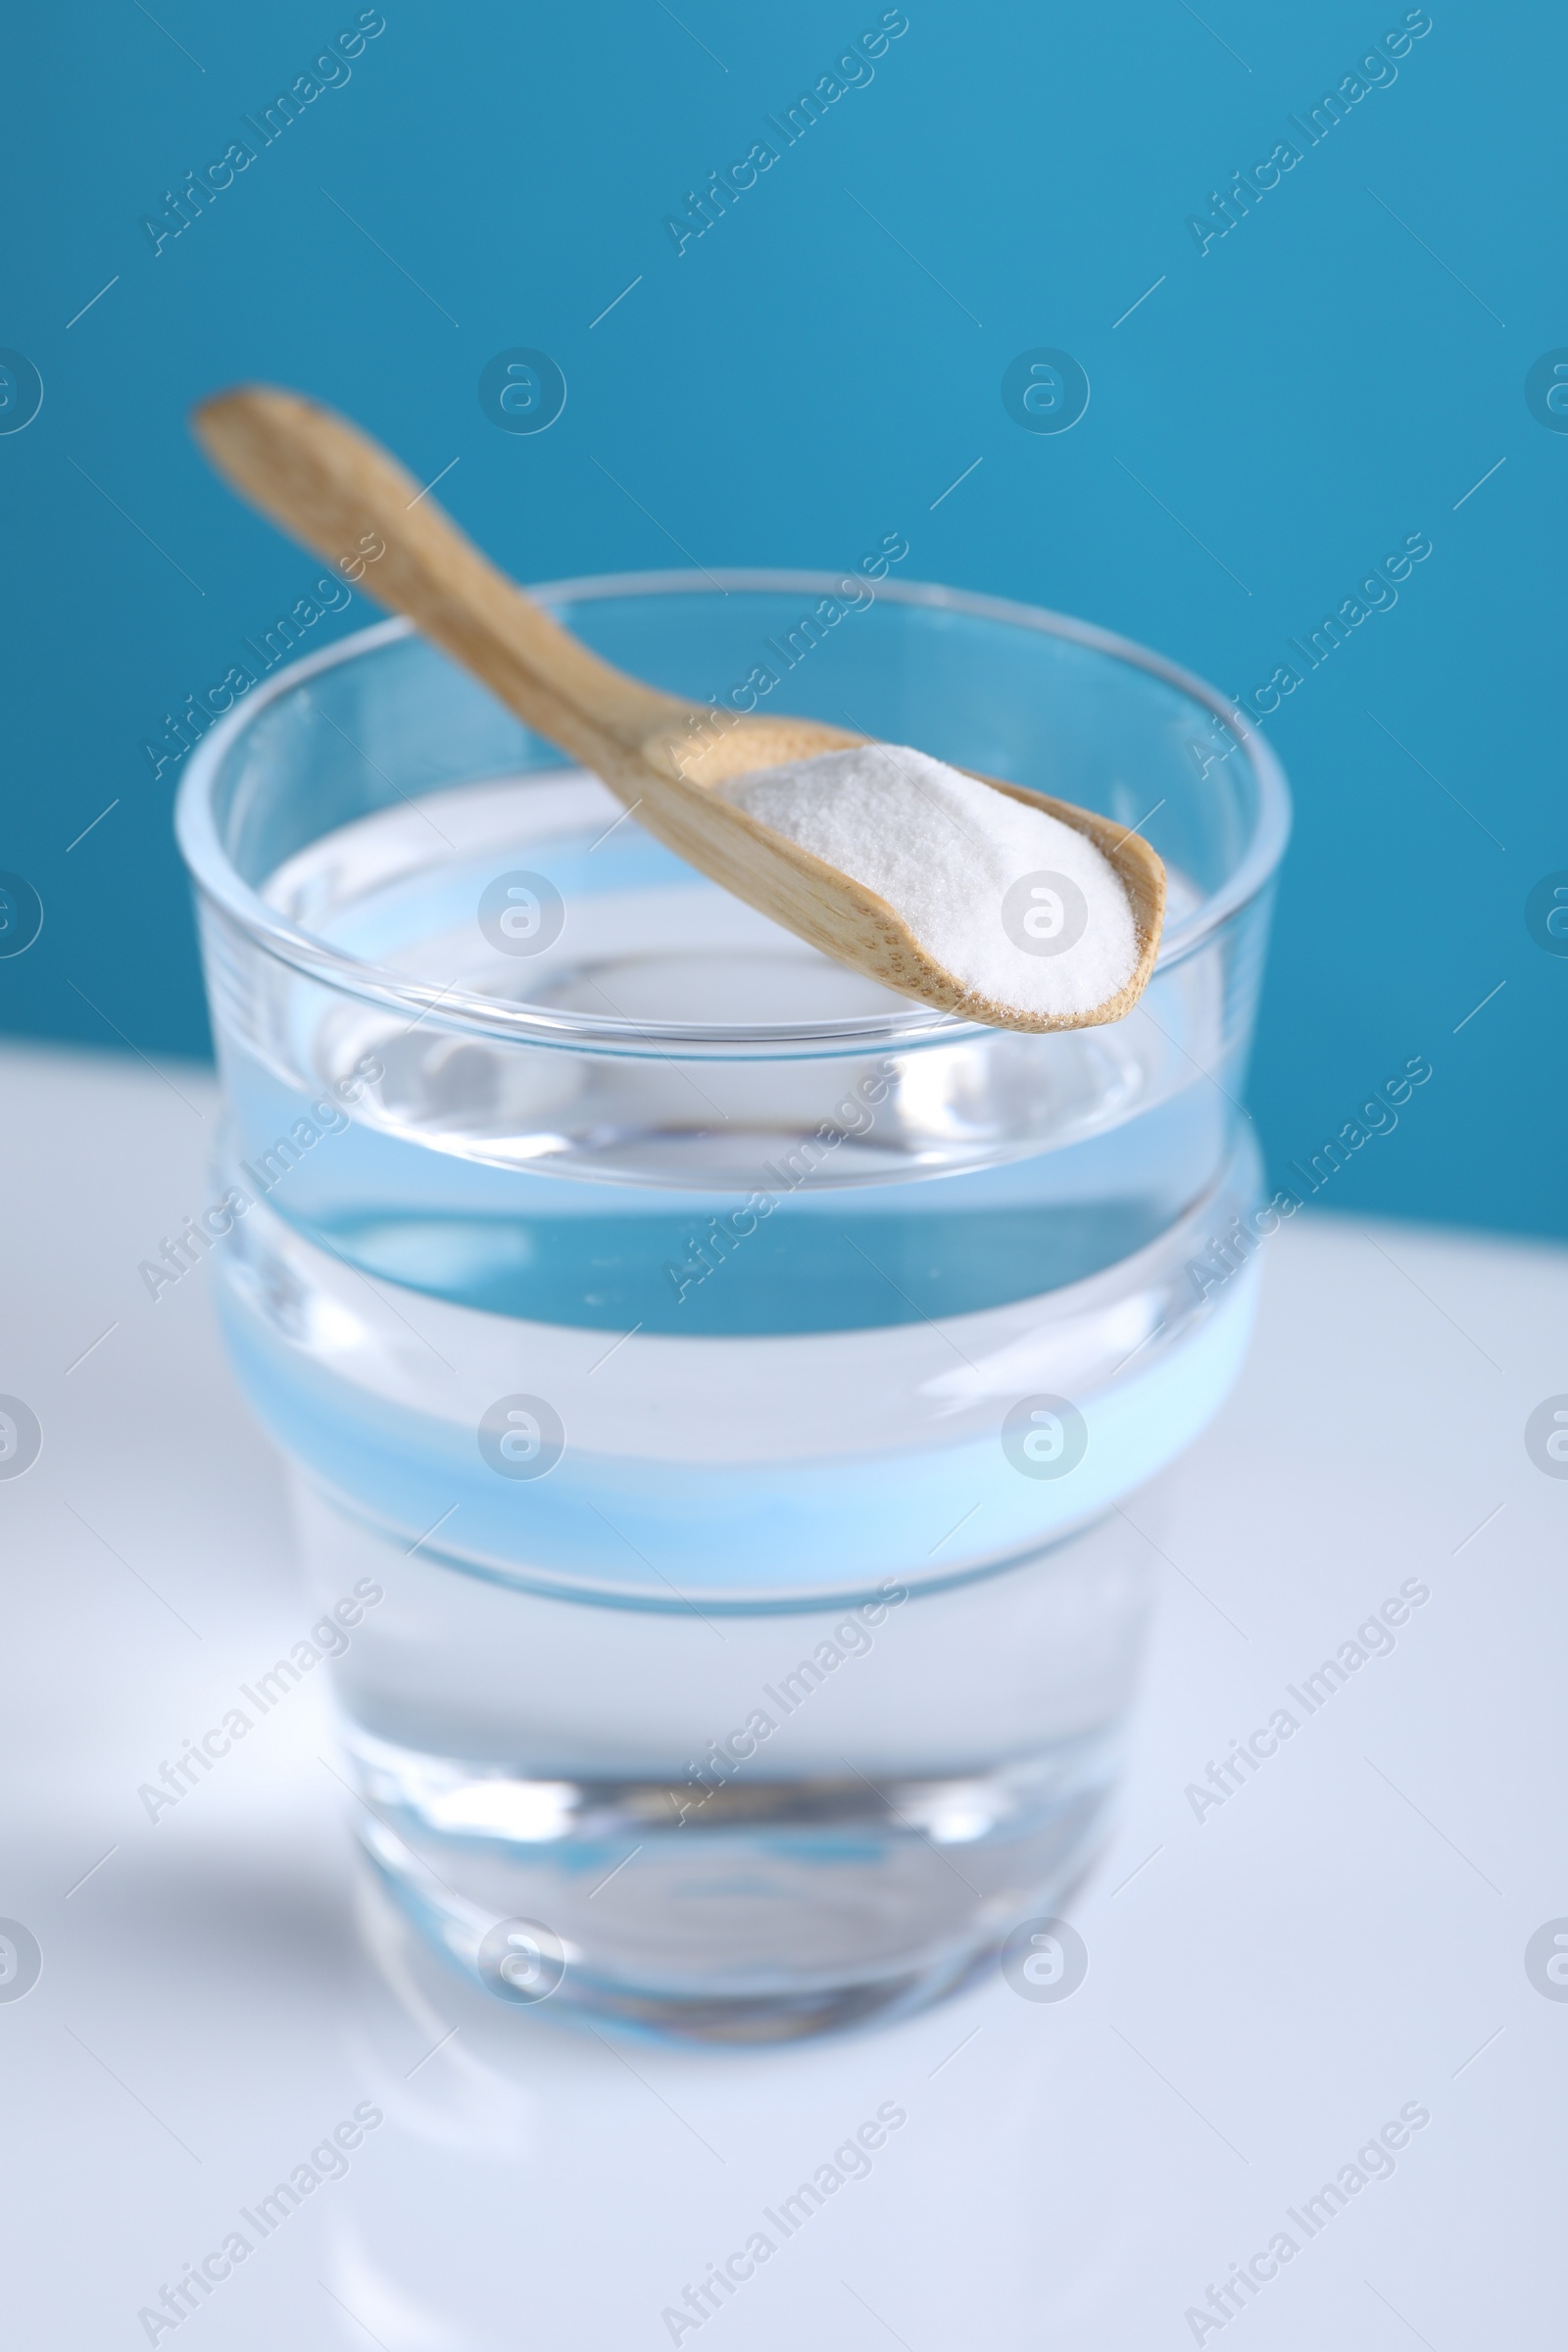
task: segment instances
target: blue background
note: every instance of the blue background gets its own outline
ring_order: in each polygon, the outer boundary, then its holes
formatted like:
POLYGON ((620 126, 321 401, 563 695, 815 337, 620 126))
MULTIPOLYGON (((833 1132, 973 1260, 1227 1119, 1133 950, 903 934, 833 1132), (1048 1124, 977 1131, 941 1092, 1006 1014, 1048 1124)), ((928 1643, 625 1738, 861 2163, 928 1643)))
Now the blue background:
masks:
MULTIPOLYGON (((1113 8, 908 0, 908 31, 709 232, 678 255, 662 222, 882 16, 874 0, 679 0, 570 8, 386 0, 384 32, 188 229, 155 255, 140 222, 360 14, 331 0, 277 0, 266 9, 92 0, 15 33, 0 162, 11 218, 33 222, 0 309, 0 342, 27 354, 46 385, 36 420, 0 441, 9 707, 0 778, 0 864, 29 879, 47 907, 37 945, 0 965, 0 1026, 19 1034, 172 1054, 207 1051, 187 890, 171 839, 173 761, 156 778, 143 747, 319 573, 208 473, 183 421, 196 397, 247 376, 304 387, 361 417, 428 481, 464 524, 522 579, 675 564, 841 565, 895 529, 911 542, 903 572, 1074 612, 1158 648, 1233 692, 1250 693, 1406 533, 1430 536, 1433 555, 1267 722, 1298 800, 1250 1094, 1274 1166, 1318 1148, 1407 1056, 1426 1054, 1435 1078, 1337 1180, 1337 1204, 1530 1232, 1564 1231, 1562 1025, 1568 959, 1542 952, 1523 919, 1531 885, 1568 863, 1559 689, 1567 443, 1525 406, 1527 368, 1568 336, 1561 177, 1565 23, 1546 8, 1434 5, 1432 30, 1231 232, 1201 253, 1185 223, 1405 17, 1384 1, 1127 0, 1113 8), (537 437, 496 430, 475 397, 485 361, 511 345, 549 352, 570 385, 561 420, 537 437), (1070 351, 1094 387, 1083 421, 1061 436, 1020 430, 1000 398, 1007 362, 1036 345, 1070 351)), ((377 616, 360 596, 310 632, 312 647, 377 616)))

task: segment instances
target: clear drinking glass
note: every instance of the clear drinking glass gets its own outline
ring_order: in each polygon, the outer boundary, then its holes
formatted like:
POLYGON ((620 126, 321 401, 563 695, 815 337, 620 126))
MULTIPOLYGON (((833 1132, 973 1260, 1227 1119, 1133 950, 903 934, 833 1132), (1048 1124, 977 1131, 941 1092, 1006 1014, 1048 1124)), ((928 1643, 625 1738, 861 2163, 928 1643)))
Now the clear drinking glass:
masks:
POLYGON ((319 1623, 267 1686, 329 1667, 372 1861, 441 1947, 507 1999, 555 2001, 710 2039, 779 2037, 930 2000, 991 1960, 1016 1924, 1059 1905, 1100 1838, 1139 1648, 1148 1544, 1116 1506, 1189 1444, 1237 1374, 1254 1287, 1246 1248, 1213 1252, 1255 1209, 1258 1162, 1238 1104, 1288 799, 1272 756, 1208 688, 1134 646, 1043 611, 890 580, 868 602, 829 575, 744 572, 590 578, 534 593, 608 660, 697 701, 824 716, 1139 823, 1168 863, 1171 906, 1156 977, 1117 1026, 1037 1037, 985 1030, 917 1007, 827 960, 681 863, 612 799, 399 621, 372 628, 258 685, 190 759, 177 822, 197 891, 228 1123, 205 1224, 237 1375, 290 1466, 319 1623))

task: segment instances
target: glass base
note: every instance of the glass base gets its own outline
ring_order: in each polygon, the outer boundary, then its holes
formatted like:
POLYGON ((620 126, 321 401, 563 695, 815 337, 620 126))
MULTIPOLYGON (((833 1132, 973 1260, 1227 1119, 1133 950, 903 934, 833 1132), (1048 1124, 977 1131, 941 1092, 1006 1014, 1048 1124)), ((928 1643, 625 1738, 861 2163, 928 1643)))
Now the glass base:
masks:
POLYGON ((861 1774, 713 1789, 645 1782, 592 1783, 520 1779, 360 1738, 351 1753, 368 1808, 361 1835, 376 1870, 400 1906, 454 1964, 502 2001, 580 2013, 663 2037, 717 2043, 772 2043, 907 2015, 946 1997, 984 1972, 1020 1919, 1053 1915, 1082 1874, 1102 1837, 1113 1767, 1109 1742, 1102 1733, 980 1775, 873 1783, 861 1774), (489 1835, 452 1834, 434 1826, 440 1816, 491 1822, 489 1835))

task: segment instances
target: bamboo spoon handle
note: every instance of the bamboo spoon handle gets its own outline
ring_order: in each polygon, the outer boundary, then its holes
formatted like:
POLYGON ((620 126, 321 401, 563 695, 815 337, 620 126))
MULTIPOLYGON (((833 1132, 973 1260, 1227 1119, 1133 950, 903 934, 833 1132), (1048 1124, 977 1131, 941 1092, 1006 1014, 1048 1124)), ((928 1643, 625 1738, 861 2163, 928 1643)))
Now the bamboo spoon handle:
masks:
POLYGON ((362 582, 377 602, 412 618, 423 634, 486 683, 525 723, 614 784, 631 773, 636 748, 658 728, 680 726, 694 706, 643 684, 608 664, 561 627, 487 560, 385 451, 333 411, 292 393, 254 385, 219 395, 196 409, 193 428, 216 467, 273 520, 333 564, 356 551, 368 531, 377 534, 386 550, 362 582))

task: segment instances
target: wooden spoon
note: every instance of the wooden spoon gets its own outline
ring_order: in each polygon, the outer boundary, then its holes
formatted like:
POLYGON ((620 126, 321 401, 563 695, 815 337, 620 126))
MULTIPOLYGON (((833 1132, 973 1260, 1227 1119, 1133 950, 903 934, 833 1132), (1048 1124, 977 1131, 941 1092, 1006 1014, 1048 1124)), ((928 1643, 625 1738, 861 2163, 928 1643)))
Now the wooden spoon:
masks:
POLYGON ((1064 822, 1094 842, 1114 867, 1132 903, 1141 949, 1134 972, 1118 993, 1089 1011, 1059 1017, 1023 1010, 980 995, 936 960, 883 898, 723 799, 713 788, 740 774, 864 742, 865 737, 808 718, 734 715, 654 689, 605 662, 560 626, 483 556, 382 448, 335 413, 289 391, 243 386, 200 405, 193 429, 215 466, 268 515, 331 564, 352 554, 372 531, 385 548, 361 584, 380 603, 411 617, 428 639, 480 679, 528 725, 602 777, 644 826, 684 859, 826 955, 918 1003, 991 1026, 1027 1031, 1092 1026, 1119 1019, 1136 1004, 1152 970, 1163 915, 1165 871, 1143 838, 1089 810, 988 777, 978 780, 1064 822))

